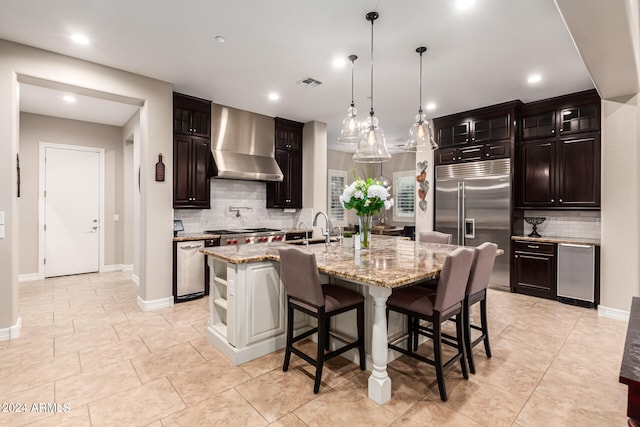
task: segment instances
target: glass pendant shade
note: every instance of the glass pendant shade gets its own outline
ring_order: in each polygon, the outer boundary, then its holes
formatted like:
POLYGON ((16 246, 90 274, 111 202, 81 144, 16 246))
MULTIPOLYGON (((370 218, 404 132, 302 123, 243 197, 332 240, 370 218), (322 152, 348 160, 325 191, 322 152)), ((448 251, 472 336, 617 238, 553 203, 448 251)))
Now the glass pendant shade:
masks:
POLYGON ((413 125, 410 130, 410 136, 408 141, 404 148, 405 151, 410 151, 414 152, 419 151, 423 151, 429 149, 438 149, 438 146, 434 140, 430 124, 426 119, 425 114, 420 110, 413 125))
POLYGON ((346 116, 343 122, 340 136, 336 139, 339 143, 356 145, 360 141, 362 129, 361 125, 357 118, 357 109, 355 108, 354 97, 354 66, 357 55, 350 55, 349 59, 351 62, 351 103, 346 116))
POLYGON ((357 111, 353 104, 349 108, 346 116, 343 122, 342 129, 340 135, 337 140, 338 142, 348 144, 358 144, 361 138, 361 131, 362 133, 361 125, 358 121, 357 116, 357 111))
POLYGON ((388 161, 392 158, 387 149, 383 131, 378 125, 378 121, 375 115, 370 115, 367 119, 366 123, 363 128, 359 145, 357 150, 353 156, 353 161, 360 163, 379 163, 388 161))
POLYGON ((420 56, 420 100, 418 113, 416 116, 415 121, 410 130, 410 136, 404 148, 405 151, 415 152, 420 151, 424 151, 429 149, 434 150, 438 148, 438 146, 433 138, 431 128, 422 109, 422 54, 427 51, 427 47, 420 47, 415 50, 420 56))
POLYGON ((378 120, 375 116, 374 109, 373 92, 373 73, 374 69, 373 64, 373 30, 374 22, 380 15, 376 12, 370 12, 366 14, 366 20, 371 22, 371 64, 370 68, 371 78, 370 85, 371 83, 370 101, 371 101, 369 117, 363 127, 359 144, 357 149, 353 157, 353 161, 359 163, 381 163, 391 160, 391 156, 387 149, 383 132, 378 124, 378 120))

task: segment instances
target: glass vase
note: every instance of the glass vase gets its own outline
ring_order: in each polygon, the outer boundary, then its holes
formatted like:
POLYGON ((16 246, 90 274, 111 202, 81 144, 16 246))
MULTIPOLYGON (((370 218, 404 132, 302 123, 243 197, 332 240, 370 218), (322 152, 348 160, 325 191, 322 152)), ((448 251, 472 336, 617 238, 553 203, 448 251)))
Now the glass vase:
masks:
POLYGON ((370 215, 362 215, 358 217, 359 223, 360 241, 360 245, 361 249, 366 250, 370 249, 371 235, 371 230, 373 217, 370 215))

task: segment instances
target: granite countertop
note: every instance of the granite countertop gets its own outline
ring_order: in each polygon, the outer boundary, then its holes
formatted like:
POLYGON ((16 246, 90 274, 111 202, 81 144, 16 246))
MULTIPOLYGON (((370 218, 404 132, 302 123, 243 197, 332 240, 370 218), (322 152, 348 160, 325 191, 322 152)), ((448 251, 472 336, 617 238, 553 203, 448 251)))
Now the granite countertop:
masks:
MULTIPOLYGON (((333 243, 327 253, 323 244, 318 244, 307 246, 299 246, 302 250, 315 254, 319 271, 322 273, 345 279, 388 288, 396 288, 418 281, 437 277, 448 253, 456 249, 455 245, 428 244, 389 236, 374 235, 371 240, 371 249, 357 253, 351 248, 345 248, 333 243)), ((217 247, 200 249, 201 253, 235 264, 265 261, 279 261, 278 249, 289 244, 279 242, 259 245, 245 245, 229 247, 217 247)), ((499 254, 505 253, 502 249, 499 254)))
POLYGON ((601 239, 597 238, 580 238, 570 237, 550 236, 534 237, 530 237, 523 235, 517 235, 511 237, 512 240, 533 241, 537 242, 550 243, 559 243, 574 244, 591 245, 600 246, 601 239))
POLYGON ((216 239, 221 237, 220 235, 216 234, 194 233, 183 233, 185 234, 180 234, 176 237, 173 237, 173 241, 194 241, 201 240, 216 239))

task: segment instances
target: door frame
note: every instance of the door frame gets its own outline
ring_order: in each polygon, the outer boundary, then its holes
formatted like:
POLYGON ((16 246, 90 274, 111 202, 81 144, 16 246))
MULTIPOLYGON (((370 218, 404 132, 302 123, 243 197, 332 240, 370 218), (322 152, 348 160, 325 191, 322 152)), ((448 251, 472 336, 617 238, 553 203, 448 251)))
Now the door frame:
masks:
POLYGON ((38 199, 38 279, 45 279, 44 259, 45 255, 45 234, 44 230, 45 216, 45 200, 44 195, 45 183, 45 153, 47 148, 67 149, 81 151, 94 152, 99 154, 99 162, 100 166, 99 175, 99 211, 100 215, 99 224, 99 242, 98 246, 99 256, 99 271, 104 271, 104 256, 105 250, 104 246, 105 200, 105 148, 53 143, 41 141, 39 143, 39 176, 38 199))

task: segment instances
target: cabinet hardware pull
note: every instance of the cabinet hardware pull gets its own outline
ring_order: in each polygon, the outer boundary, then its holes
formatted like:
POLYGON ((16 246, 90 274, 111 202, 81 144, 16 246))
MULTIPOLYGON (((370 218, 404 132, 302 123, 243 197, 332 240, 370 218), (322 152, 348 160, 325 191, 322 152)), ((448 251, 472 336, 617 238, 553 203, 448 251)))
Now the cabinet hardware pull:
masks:
POLYGON ((555 130, 551 130, 551 133, 554 134, 555 132, 555 130))
POLYGON ((563 201, 563 199, 559 199, 559 202, 562 203, 563 201))
POLYGON ((595 139, 591 138, 583 138, 581 139, 575 139, 563 141, 564 145, 565 144, 575 143, 592 141, 595 139))
POLYGON ((550 199, 551 202, 555 202, 554 201, 553 197, 552 199, 550 199))
POLYGON ((538 249, 541 248, 537 245, 526 245, 530 248, 534 249, 538 249))
POLYGON ((462 150, 463 153, 469 153, 473 152, 480 151, 480 148, 476 148, 474 149, 470 149, 462 150))

